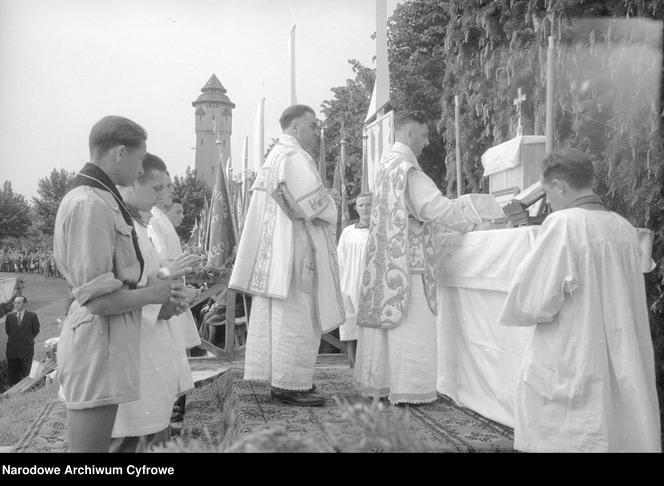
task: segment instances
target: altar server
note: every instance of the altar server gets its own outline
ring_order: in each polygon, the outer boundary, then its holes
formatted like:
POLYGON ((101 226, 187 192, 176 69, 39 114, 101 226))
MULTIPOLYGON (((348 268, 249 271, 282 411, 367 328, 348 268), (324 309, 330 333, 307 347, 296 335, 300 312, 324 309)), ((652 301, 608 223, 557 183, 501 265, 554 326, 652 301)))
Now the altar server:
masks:
POLYGON ((358 337, 357 316, 357 310, 359 309, 361 280, 364 269, 366 248, 369 234, 368 226, 371 213, 372 193, 362 193, 356 199, 356 210, 359 216, 359 220, 356 224, 347 226, 341 234, 337 247, 341 290, 345 305, 346 321, 339 327, 340 340, 346 343, 350 367, 354 367, 356 352, 356 345, 358 337))
POLYGON ((322 333, 335 329, 345 320, 340 289, 336 248, 329 226, 338 219, 335 203, 322 183, 313 159, 307 152, 315 143, 317 126, 314 112, 309 106, 295 105, 285 110, 280 119, 283 134, 274 146, 257 175, 229 287, 253 295, 245 357, 245 380, 267 380, 272 384, 271 395, 273 399, 295 405, 323 405, 326 399, 312 387, 314 367, 322 333))
POLYGON ((515 449, 536 452, 661 452, 659 410, 656 390, 653 348, 649 326, 643 270, 642 256, 635 228, 618 214, 610 211, 592 189, 593 167, 588 157, 579 150, 567 148, 551 154, 543 163, 542 184, 554 212, 546 219, 539 232, 536 244, 520 265, 513 279, 499 322, 508 326, 536 326, 532 341, 526 350, 517 391, 515 411, 515 449))
MULTIPOLYGON (((185 351, 182 345, 182 331, 179 322, 172 319, 176 310, 173 306, 147 305, 143 307, 139 338, 140 348, 140 400, 119 404, 112 436, 111 452, 138 452, 142 441, 144 446, 159 445, 170 439, 170 420, 173 402, 178 395, 194 388, 194 383, 185 351)), ((146 218, 150 216, 150 209, 161 197, 168 180, 164 161, 148 153, 142 162, 142 173, 132 186, 121 187, 120 191, 133 220, 141 253, 144 259, 145 269, 138 286, 142 287, 146 282, 146 275, 160 270, 162 263, 149 236, 146 218)), ((174 271, 194 262, 195 256, 183 256, 166 266, 174 271)))
MULTIPOLYGON (((174 187, 170 175, 166 173, 167 182, 163 192, 163 197, 152 207, 147 232, 163 264, 173 261, 183 255, 180 239, 176 231, 175 226, 168 214, 176 205, 173 198, 174 187)), ((188 350, 200 346, 201 342, 196 322, 190 309, 186 309, 182 314, 172 317, 170 321, 181 328, 180 338, 183 349, 188 350)), ((186 409, 186 394, 182 394, 174 403, 171 421, 176 422, 183 422, 186 409)), ((181 215, 182 202, 178 198, 181 215)))
MULTIPOLYGON (((173 201, 173 185, 170 176, 167 172, 167 185, 165 189, 163 198, 152 208, 147 233, 152 241, 157 252, 163 263, 173 261, 181 256, 183 253, 180 240, 174 225, 170 220, 166 212, 170 210, 174 204, 173 201)), ((184 313, 173 318, 174 322, 181 326, 182 334, 182 344, 185 349, 189 349, 200 345, 201 343, 197 327, 191 311, 188 308, 184 313)))
POLYGON ((432 265, 435 249, 434 226, 443 225, 450 230, 469 231, 475 224, 466 218, 451 201, 444 197, 433 182, 420 168, 417 158, 428 144, 428 129, 426 117, 422 112, 409 111, 397 115, 395 121, 395 143, 381 159, 375 179, 364 275, 363 274, 358 323, 360 327, 355 374, 356 386, 362 395, 376 397, 388 397, 391 403, 428 403, 436 400, 437 345, 435 316, 436 312, 436 289, 432 265))

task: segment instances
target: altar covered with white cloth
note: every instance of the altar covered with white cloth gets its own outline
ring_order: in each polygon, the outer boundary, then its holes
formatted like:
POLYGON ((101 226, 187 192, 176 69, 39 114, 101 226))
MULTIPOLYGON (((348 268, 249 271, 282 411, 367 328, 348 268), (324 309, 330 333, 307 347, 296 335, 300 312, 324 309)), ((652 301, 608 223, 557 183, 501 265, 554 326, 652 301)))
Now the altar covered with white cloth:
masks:
POLYGON ((514 228, 445 235, 437 253, 440 259, 436 269, 438 301, 438 359, 437 392, 453 399, 456 403, 504 425, 514 427, 514 401, 520 368, 525 349, 534 331, 534 327, 505 327, 497 323, 513 275, 520 262, 534 245, 539 226, 514 228))

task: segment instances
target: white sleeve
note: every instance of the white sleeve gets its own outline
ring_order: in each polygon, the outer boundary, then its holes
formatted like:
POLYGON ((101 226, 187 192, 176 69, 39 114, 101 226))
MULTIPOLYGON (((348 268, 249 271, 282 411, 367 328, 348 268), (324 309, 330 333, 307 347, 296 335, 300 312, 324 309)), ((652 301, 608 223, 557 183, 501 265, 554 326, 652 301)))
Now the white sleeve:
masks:
POLYGON ((420 221, 425 222, 433 222, 460 232, 466 232, 472 230, 475 223, 457 209, 454 203, 442 195, 432 180, 421 170, 412 169, 408 171, 405 193, 405 203, 410 214, 420 221))
POLYGON ((551 216, 543 224, 535 246, 526 256, 517 269, 512 281, 508 295, 498 320, 500 324, 508 326, 527 326, 551 322, 560 310, 567 295, 572 295, 578 287, 578 275, 574 257, 567 234, 565 220, 551 216))

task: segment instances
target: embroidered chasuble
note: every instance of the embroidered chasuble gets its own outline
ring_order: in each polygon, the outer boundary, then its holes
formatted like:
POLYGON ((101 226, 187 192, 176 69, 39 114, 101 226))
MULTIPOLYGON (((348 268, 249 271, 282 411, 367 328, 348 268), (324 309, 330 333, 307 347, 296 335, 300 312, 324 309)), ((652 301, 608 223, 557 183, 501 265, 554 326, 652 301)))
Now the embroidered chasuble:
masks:
POLYGON ((299 291, 313 295, 315 320, 323 333, 331 331, 340 325, 345 319, 340 289, 336 247, 328 225, 336 220, 336 206, 322 183, 312 159, 293 137, 284 134, 271 151, 259 172, 252 188, 253 193, 241 237, 229 287, 256 296, 278 299, 287 299, 295 268, 302 269, 298 278, 302 283, 299 291), (307 243, 303 262, 294 262, 294 240, 299 234, 302 227, 307 243))
POLYGON ((381 159, 375 181, 366 257, 366 267, 363 275, 358 323, 360 327, 372 327, 386 329, 394 328, 402 323, 408 305, 409 275, 421 274, 428 306, 433 314, 437 314, 436 287, 433 271, 433 263, 435 250, 434 237, 443 226, 461 232, 471 230, 474 224, 466 218, 448 200, 443 213, 435 215, 434 221, 420 220, 409 212, 405 195, 409 171, 417 171, 425 177, 412 151, 407 145, 397 142, 387 154, 381 159))

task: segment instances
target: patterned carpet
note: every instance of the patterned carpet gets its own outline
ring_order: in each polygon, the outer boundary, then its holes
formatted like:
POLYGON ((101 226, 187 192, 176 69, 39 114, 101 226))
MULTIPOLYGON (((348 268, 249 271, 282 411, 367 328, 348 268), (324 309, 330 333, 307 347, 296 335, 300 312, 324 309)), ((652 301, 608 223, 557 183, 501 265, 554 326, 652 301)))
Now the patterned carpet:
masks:
MULTIPOLYGON (((329 399, 324 407, 296 407, 273 402, 270 398, 268 384, 243 381, 241 369, 230 369, 217 378, 202 385, 188 395, 184 422, 175 426, 173 434, 180 437, 182 444, 187 445, 194 439, 206 450, 255 451, 255 443, 271 442, 265 450, 282 450, 337 451, 344 452, 389 450, 397 452, 412 451, 415 443, 418 451, 435 452, 513 452, 513 434, 511 429, 491 421, 469 410, 458 407, 443 396, 434 403, 413 407, 382 407, 377 412, 380 419, 378 427, 401 440, 386 446, 367 439, 368 429, 375 430, 376 423, 366 425, 366 408, 371 405, 370 400, 359 397, 353 387, 351 370, 342 366, 317 369, 314 380, 320 393, 329 399), (350 404, 339 407, 334 398, 350 404), (281 446, 274 445, 277 438, 281 446)), ((65 452, 65 410, 61 402, 53 402, 45 407, 17 446, 16 452, 65 452)))
POLYGON ((45 405, 40 412, 38 416, 15 447, 14 452, 46 453, 61 452, 67 452, 68 448, 65 436, 66 428, 66 410, 63 402, 57 400, 45 405))
MULTIPOLYGON (((344 414, 344 410, 335 403, 334 397, 344 400, 351 404, 363 403, 368 405, 371 401, 359 397, 353 387, 351 371, 347 367, 316 369, 314 380, 320 393, 328 397, 328 403, 323 407, 296 407, 273 402, 270 398, 268 384, 242 381, 242 370, 234 369, 223 374, 208 387, 197 390, 192 396, 188 397, 184 428, 190 431, 190 437, 206 437, 223 448, 245 450, 237 444, 250 441, 264 430, 281 430, 308 440, 323 450, 348 451, 367 450, 358 447, 358 442, 365 434, 361 419, 349 420, 344 414), (210 406, 215 401, 218 412, 215 424, 208 423, 207 434, 195 431, 202 418, 211 414, 210 406)), ((386 421, 398 414, 405 415, 403 424, 405 428, 400 434, 421 445, 423 451, 436 452, 513 452, 513 429, 491 421, 469 410, 458 407, 449 399, 441 397, 435 403, 414 407, 387 407, 381 412, 386 421)))

